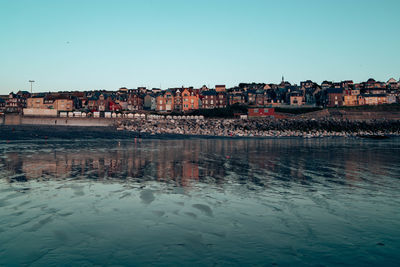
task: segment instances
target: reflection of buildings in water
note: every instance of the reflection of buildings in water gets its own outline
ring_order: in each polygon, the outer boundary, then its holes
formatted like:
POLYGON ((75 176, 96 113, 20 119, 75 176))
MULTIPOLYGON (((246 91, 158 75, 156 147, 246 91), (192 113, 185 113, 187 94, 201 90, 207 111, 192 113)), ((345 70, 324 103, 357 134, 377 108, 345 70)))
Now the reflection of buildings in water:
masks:
POLYGON ((101 145, 96 148, 88 148, 82 147, 44 154, 39 151, 37 153, 7 152, 0 162, 10 174, 24 174, 27 179, 48 178, 63 178, 68 177, 102 179, 107 178, 125 179, 130 178, 164 181, 172 181, 180 186, 190 186, 192 181, 210 180, 205 178, 211 177, 217 184, 226 183, 227 174, 233 173, 240 179, 251 181, 257 177, 264 180, 264 185, 268 180, 282 177, 289 179, 312 179, 311 174, 320 175, 324 174, 328 177, 343 177, 350 180, 360 179, 362 175, 374 175, 379 176, 387 174, 387 170, 380 167, 383 161, 389 160, 383 152, 377 158, 373 150, 367 149, 362 150, 352 149, 351 151, 333 146, 329 142, 313 143, 313 145, 301 140, 287 141, 276 140, 220 139, 195 139, 191 140, 154 140, 143 142, 138 144, 124 143, 120 146, 105 148, 101 145))
POLYGON ((13 152, 9 153, 6 153, 5 157, 3 158, 1 158, 2 164, 4 167, 6 171, 10 173, 10 175, 14 175, 22 172, 22 163, 19 159, 19 153, 13 152))
POLYGON ((200 147, 198 142, 188 142, 188 140, 180 140, 180 142, 174 141, 166 143, 160 141, 157 152, 157 157, 154 162, 157 170, 156 176, 159 181, 166 181, 173 180, 177 185, 188 186, 191 180, 199 180, 199 155, 200 147))
POLYGON ((39 178, 43 177, 47 175, 52 175, 56 177, 57 177, 57 166, 56 162, 42 161, 36 161, 35 159, 35 162, 31 162, 23 161, 22 164, 22 170, 25 175, 27 179, 32 179, 39 178))
POLYGON ((190 180, 199 180, 198 158, 199 146, 194 146, 186 141, 181 145, 175 144, 171 146, 161 142, 150 142, 148 147, 143 144, 141 146, 133 146, 127 145, 117 150, 111 149, 111 151, 97 151, 93 149, 82 149, 70 151, 66 150, 61 152, 41 154, 37 153, 30 154, 18 153, 7 153, 8 160, 4 160, 4 165, 9 172, 11 176, 16 173, 24 173, 27 179, 48 178, 64 178, 68 177, 81 178, 93 178, 97 179, 108 178, 116 178, 120 179, 133 178, 140 178, 166 180, 173 180, 180 185, 188 185, 190 180))

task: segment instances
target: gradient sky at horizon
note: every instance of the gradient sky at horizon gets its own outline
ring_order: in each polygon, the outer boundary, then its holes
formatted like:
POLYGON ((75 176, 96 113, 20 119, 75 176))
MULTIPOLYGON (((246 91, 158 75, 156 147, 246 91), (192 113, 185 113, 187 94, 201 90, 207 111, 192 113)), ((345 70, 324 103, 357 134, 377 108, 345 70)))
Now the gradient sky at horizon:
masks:
POLYGON ((115 90, 123 86, 134 88, 141 86, 166 88, 171 87, 225 84, 230 87, 242 82, 279 82, 282 76, 293 84, 308 79, 315 81, 353 79, 356 83, 372 77, 378 80, 386 81, 392 77, 400 79, 400 21, 399 16, 400 0, 279 0, 271 1, 204 0, 200 1, 164 0, 135 1, 131 0, 78 0, 0 0, 0 94, 6 94, 11 91, 30 90, 29 79, 35 80, 33 91, 85 90, 105 89, 115 90))

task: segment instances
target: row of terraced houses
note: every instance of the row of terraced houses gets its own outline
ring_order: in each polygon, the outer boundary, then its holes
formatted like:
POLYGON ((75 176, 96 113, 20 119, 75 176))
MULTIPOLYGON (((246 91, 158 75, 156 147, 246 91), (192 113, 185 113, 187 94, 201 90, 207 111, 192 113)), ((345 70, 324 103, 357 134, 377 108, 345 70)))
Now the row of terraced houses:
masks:
POLYGON ((121 88, 115 91, 98 90, 81 92, 77 91, 61 92, 36 93, 32 94, 26 91, 21 91, 0 97, 0 112, 15 113, 22 113, 24 109, 45 114, 48 110, 65 111, 77 111, 94 112, 99 111, 132 112, 142 110, 150 110, 160 112, 187 112, 199 109, 205 109, 224 108, 230 105, 238 104, 259 107, 274 107, 278 106, 295 107, 313 106, 324 107, 332 107, 400 103, 400 82, 392 78, 385 82, 380 82, 370 78, 367 82, 355 83, 350 80, 339 82, 333 82, 325 81, 320 84, 308 80, 293 85, 283 79, 280 84, 251 83, 243 83, 229 89, 224 85, 217 85, 213 88, 208 88, 204 86, 200 88, 187 87, 173 88, 162 90, 158 88, 149 89, 142 87, 135 89, 121 88))

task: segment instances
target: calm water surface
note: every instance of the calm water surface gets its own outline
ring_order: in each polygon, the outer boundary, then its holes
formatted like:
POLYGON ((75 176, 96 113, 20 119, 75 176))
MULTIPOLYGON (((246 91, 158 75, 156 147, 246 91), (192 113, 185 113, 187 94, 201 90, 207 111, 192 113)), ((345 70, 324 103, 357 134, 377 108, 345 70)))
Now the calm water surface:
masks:
POLYGON ((157 265, 301 265, 372 265, 399 266, 400 259, 400 139, 392 139, 379 141, 369 140, 343 139, 306 140, 298 139, 273 140, 202 139, 180 140, 144 140, 140 142, 93 140, 88 141, 0 142, 0 266, 157 265))

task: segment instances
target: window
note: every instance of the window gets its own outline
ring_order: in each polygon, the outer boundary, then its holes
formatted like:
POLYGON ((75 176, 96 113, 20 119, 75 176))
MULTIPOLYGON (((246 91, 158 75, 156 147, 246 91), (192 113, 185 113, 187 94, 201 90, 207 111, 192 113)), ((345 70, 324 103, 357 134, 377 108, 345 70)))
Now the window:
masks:
POLYGON ((253 111, 254 113, 258 113, 260 111, 258 109, 254 109, 253 111))
POLYGON ((268 109, 264 109, 264 113, 268 113, 270 111, 268 109))

